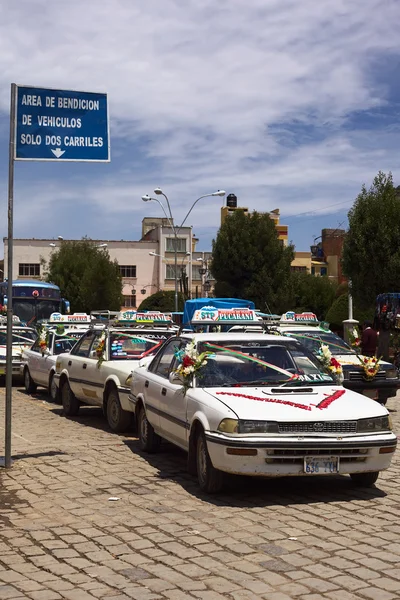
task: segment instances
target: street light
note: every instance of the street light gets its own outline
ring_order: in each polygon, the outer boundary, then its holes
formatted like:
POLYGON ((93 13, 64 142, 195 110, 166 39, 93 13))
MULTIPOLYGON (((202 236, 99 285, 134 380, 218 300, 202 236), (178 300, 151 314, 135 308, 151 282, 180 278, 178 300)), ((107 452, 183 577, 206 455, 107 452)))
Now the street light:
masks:
POLYGON ((179 227, 175 226, 170 204, 168 197, 162 190, 162 189, 158 187, 153 190, 156 195, 160 195, 164 197, 166 201, 168 209, 168 215, 163 204, 158 198, 152 198, 147 194, 141 197, 144 202, 155 201, 159 204, 174 234, 174 265, 175 287, 175 312, 178 312, 178 257, 177 259, 178 247, 177 242, 178 238, 178 234, 197 203, 202 199, 208 197, 223 197, 227 193, 223 190, 219 190, 215 192, 203 195, 195 200, 179 227))

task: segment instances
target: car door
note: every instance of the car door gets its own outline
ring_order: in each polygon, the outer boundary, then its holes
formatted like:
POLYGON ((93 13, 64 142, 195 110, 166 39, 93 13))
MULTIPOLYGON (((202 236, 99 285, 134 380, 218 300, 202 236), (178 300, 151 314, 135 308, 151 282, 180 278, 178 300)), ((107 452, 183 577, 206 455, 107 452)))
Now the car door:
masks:
POLYGON ((182 340, 178 338, 174 338, 164 346, 164 351, 154 370, 154 384, 156 385, 155 396, 157 401, 159 417, 159 427, 162 436, 181 447, 186 448, 187 444, 186 409, 186 398, 182 391, 182 385, 169 382, 169 376, 173 369, 176 362, 175 352, 182 346, 182 340))
POLYGON ((86 372, 88 363, 89 353, 93 342, 96 337, 96 332, 92 331, 88 331, 76 345, 71 352, 67 359, 64 358, 64 365, 66 361, 66 367, 69 377, 69 383, 72 391, 78 399, 85 400, 86 396, 83 391, 83 388, 86 384, 86 372))
POLYGON ((22 354, 23 360, 27 364, 29 371, 31 377, 35 383, 40 383, 39 360, 41 356, 41 351, 39 345, 39 340, 37 339, 34 343, 31 348, 23 350, 22 354))
POLYGON ((50 366, 53 362, 52 356, 54 349, 54 333, 50 331, 48 341, 48 352, 43 353, 39 352, 37 359, 37 364, 36 377, 31 374, 34 380, 42 385, 47 386, 49 382, 49 378, 50 366))
MULTIPOLYGON (((101 406, 103 405, 103 396, 104 384, 107 373, 106 368, 98 368, 98 357, 96 353, 96 348, 99 342, 100 337, 102 334, 102 330, 96 332, 86 357, 82 365, 82 380, 81 384, 82 398, 86 403, 101 406)), ((108 334, 106 338, 105 354, 104 352, 106 362, 108 358, 108 334)))

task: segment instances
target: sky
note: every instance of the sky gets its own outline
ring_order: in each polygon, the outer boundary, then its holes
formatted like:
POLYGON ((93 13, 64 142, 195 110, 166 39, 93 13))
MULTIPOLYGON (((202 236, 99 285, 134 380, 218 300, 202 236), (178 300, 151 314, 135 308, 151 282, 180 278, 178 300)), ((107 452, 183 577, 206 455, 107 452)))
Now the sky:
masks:
MULTIPOLYGON (((144 203, 140 198, 160 186, 169 198, 175 222, 179 225, 197 197, 222 189, 237 195, 239 205, 261 211, 281 210, 281 223, 289 225, 289 237, 298 251, 306 251, 324 227, 347 228, 347 214, 363 184, 370 185, 378 171, 392 171, 395 185, 399 185, 400 135, 400 6, 397 0, 200 0, 94 1, 0 0, 0 236, 6 236, 10 92, 11 81, 21 85, 108 93, 110 117, 111 163, 15 162, 14 238, 88 238, 140 240, 142 217, 163 215, 157 202, 144 203)), ((187 221, 199 239, 198 250, 208 250, 220 224, 221 197, 200 199, 187 221)))

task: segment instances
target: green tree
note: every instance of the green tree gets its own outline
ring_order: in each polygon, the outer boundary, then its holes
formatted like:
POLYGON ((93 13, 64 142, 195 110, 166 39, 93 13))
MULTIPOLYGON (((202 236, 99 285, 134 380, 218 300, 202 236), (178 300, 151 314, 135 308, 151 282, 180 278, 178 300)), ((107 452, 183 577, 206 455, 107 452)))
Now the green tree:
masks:
POLYGON ((293 273, 291 277, 292 297, 292 308, 297 312, 311 311, 317 315, 318 319, 324 320, 327 312, 334 301, 337 288, 337 284, 332 282, 328 277, 317 277, 307 273, 293 273))
MULTIPOLYGON (((348 319, 348 294, 342 294, 334 301, 331 307, 326 314, 325 320, 330 324, 330 328, 336 331, 342 331, 343 327, 343 321, 348 319)), ((360 322, 360 326, 365 320, 373 321, 374 315, 374 305, 366 309, 355 304, 353 306, 353 317, 360 322)))
POLYGON ((99 309, 119 310, 122 304, 122 280, 118 263, 110 260, 107 248, 98 248, 89 238, 84 238, 80 241, 63 241, 58 249, 52 253, 49 263, 47 275, 47 281, 51 281, 60 287, 64 297, 70 301, 72 312, 88 312, 99 309))
POLYGON ((213 244, 213 253, 211 267, 211 271, 216 280, 215 293, 216 297, 230 297, 252 299, 260 310, 283 311, 287 306, 289 291, 290 267, 294 255, 292 246, 284 247, 279 239, 273 220, 266 214, 253 213, 247 216, 241 211, 237 211, 224 221, 213 244))
MULTIPOLYGON (((152 310, 164 312, 174 312, 175 310, 174 291, 160 291, 151 295, 145 299, 143 301, 139 306, 138 310, 152 310)), ((183 311, 184 307, 184 298, 182 294, 178 292, 178 307, 179 311, 183 311)))
POLYGON ((343 249, 342 266, 344 274, 351 280, 353 295, 361 304, 368 307, 375 302, 375 298, 379 293, 400 291, 400 198, 394 187, 391 172, 389 175, 379 172, 369 190, 364 185, 348 215, 349 221, 349 230, 346 235, 343 249))

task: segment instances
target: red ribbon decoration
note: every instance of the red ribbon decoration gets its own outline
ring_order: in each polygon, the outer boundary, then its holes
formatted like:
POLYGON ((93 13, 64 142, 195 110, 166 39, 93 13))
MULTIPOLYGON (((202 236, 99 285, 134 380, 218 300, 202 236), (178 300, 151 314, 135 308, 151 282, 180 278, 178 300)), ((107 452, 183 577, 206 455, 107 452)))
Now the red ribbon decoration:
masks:
POLYGON ((328 408, 330 404, 342 396, 345 392, 345 390, 340 390, 335 392, 332 395, 328 396, 320 402, 317 406, 317 408, 322 409, 328 408))
MULTIPOLYGON (((229 392, 216 392, 217 395, 226 395, 235 397, 239 397, 252 400, 264 402, 282 404, 305 410, 310 411, 312 410, 311 406, 301 404, 287 400, 278 399, 274 398, 265 398, 247 395, 245 394, 229 392)), ((331 403, 340 398, 344 394, 346 390, 339 390, 330 395, 327 396, 315 407, 321 410, 329 407, 331 403)))

